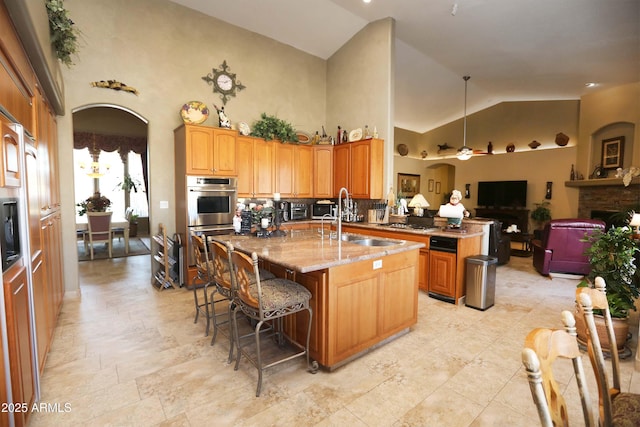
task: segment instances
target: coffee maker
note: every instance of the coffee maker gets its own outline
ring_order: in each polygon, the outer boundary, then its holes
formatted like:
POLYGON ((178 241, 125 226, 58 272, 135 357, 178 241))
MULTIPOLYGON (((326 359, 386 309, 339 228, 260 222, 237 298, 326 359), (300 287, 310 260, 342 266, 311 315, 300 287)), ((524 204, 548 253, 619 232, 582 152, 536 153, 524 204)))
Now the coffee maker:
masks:
POLYGON ((287 222, 291 220, 290 213, 290 202, 284 201, 278 201, 274 203, 276 203, 279 211, 280 216, 280 220, 283 222, 287 222))

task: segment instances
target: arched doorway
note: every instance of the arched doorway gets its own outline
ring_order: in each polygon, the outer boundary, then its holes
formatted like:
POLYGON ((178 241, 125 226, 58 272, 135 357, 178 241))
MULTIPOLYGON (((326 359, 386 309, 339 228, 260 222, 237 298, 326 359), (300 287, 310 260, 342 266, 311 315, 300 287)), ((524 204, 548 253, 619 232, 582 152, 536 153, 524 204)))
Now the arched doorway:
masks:
MULTIPOLYGON (((93 104, 80 107, 72 111, 73 129, 74 177, 74 200, 76 204, 85 200, 97 192, 111 200, 110 209, 115 217, 129 219, 130 237, 141 235, 144 240, 149 234, 148 166, 147 143, 148 121, 137 113, 121 106, 109 104, 93 104)), ((139 240, 131 240, 136 245, 139 240)), ((76 214, 82 209, 78 208, 76 214)))

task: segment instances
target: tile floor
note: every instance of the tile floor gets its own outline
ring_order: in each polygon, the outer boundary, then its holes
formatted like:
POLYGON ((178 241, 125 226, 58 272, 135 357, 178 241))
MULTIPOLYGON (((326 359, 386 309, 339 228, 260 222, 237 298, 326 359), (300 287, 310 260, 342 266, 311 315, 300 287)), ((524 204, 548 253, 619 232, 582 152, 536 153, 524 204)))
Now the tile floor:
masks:
MULTIPOLYGON (((31 426, 301 426, 539 426, 520 356, 525 335, 534 327, 561 327, 560 311, 573 308, 575 280, 543 278, 533 271, 530 258, 512 258, 510 263, 497 269, 496 305, 484 312, 435 300, 420 292, 418 322, 411 332, 333 372, 307 373, 300 358, 265 374, 261 398, 255 398, 256 370, 244 360, 238 372, 226 363, 228 344, 222 336, 213 347, 204 335, 204 321, 193 324, 193 295, 184 289, 158 292, 149 285, 150 264, 148 255, 80 263, 81 297, 66 296, 42 380, 41 402, 70 404, 68 413, 34 413, 31 426)), ((557 374, 567 389, 572 425, 583 424, 573 372, 567 363, 557 374)), ((640 393, 640 373, 635 372, 632 357, 622 363, 624 389, 640 393)), ((635 344, 638 318, 635 314, 631 321, 635 344)), ((591 369, 585 356, 586 369, 591 379, 591 369)), ((591 395, 595 397, 595 383, 591 381, 591 395)))

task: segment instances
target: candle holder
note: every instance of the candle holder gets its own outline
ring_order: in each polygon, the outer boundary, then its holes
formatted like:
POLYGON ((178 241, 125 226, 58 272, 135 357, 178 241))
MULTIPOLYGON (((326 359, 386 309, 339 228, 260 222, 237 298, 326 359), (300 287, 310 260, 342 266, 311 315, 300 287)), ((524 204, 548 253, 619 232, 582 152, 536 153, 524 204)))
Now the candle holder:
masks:
POLYGON ((280 208, 280 202, 276 200, 275 207, 275 208, 273 224, 275 226, 275 230, 270 234, 273 236, 280 237, 286 235, 286 232, 284 230, 280 230, 281 223, 280 208))

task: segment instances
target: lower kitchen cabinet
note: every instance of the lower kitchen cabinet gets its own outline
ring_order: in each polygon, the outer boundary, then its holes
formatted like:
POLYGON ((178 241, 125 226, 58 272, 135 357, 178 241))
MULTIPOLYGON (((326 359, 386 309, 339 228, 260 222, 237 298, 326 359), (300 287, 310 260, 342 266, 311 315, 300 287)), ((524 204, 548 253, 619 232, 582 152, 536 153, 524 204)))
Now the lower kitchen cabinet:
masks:
POLYGON ((448 298, 454 299, 456 286, 455 278, 456 268, 456 254, 431 250, 429 258, 429 291, 448 298))
MULTIPOLYGON (((21 408, 25 406, 30 409, 35 399, 35 388, 33 370, 33 354, 31 346, 31 335, 29 301, 27 277, 27 270, 21 260, 3 272, 3 281, 6 317, 12 395, 14 404, 21 408)), ((14 412, 15 426, 27 426, 29 411, 24 412, 14 412)))

